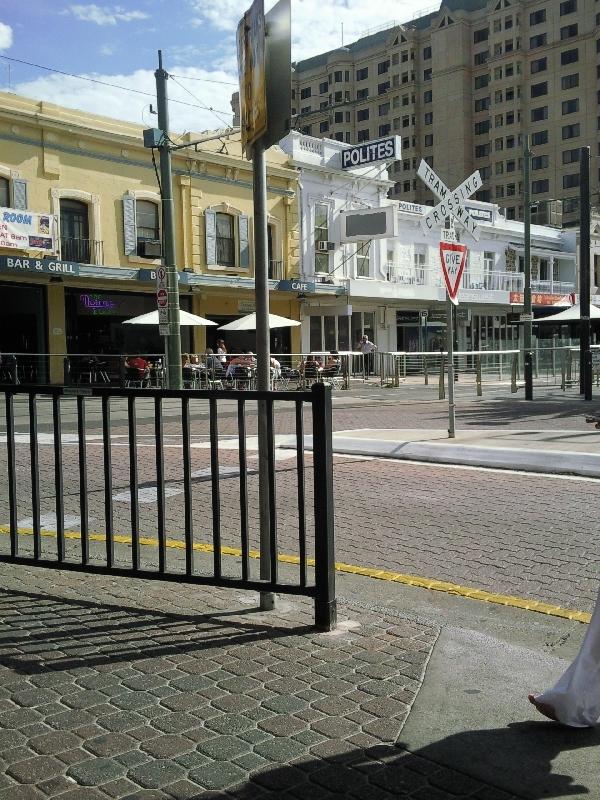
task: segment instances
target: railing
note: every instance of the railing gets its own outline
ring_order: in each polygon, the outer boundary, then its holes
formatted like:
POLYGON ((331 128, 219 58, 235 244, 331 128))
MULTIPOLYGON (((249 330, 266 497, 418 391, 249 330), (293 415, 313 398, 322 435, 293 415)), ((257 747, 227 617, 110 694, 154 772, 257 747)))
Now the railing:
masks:
POLYGON ((60 242, 60 254, 62 260, 86 264, 103 264, 103 241, 87 239, 67 237, 61 237, 60 242))
POLYGON ((269 260, 268 271, 268 278, 272 280, 282 280, 285 278, 282 260, 269 260))
POLYGON ((219 414, 225 395, 214 391, 116 390, 111 388, 1 387, 6 427, 0 450, 0 460, 4 465, 0 497, 0 561, 24 565, 267 592, 307 595, 315 600, 315 625, 329 630, 335 623, 335 593, 332 466, 331 391, 320 383, 309 392, 249 392, 236 395, 237 415, 219 414), (251 435, 257 414, 265 414, 267 436, 266 471, 260 478, 268 482, 268 527, 257 513, 256 437, 251 435), (275 451, 275 430, 284 430, 287 424, 290 434, 284 437, 295 459, 285 461, 285 475, 279 480, 275 451), (314 438, 314 452, 308 457, 304 452, 305 417, 314 438), (257 576, 260 542, 268 542, 268 559, 262 558, 260 572, 257 576), (285 562, 285 576, 280 574, 280 562, 285 562), (309 575, 309 565, 314 564, 314 580, 309 575))
MULTIPOLYGON (((463 273, 461 287, 465 289, 475 289, 510 292, 524 292, 524 274, 516 272, 507 272, 476 270, 467 270, 463 273)), ((429 266, 409 266, 403 267, 390 262, 387 265, 388 280, 393 283, 414 286, 428 286, 438 288, 444 286, 440 268, 429 266)), ((531 285, 533 291, 560 295, 568 294, 576 290, 573 282, 554 280, 532 280, 531 285)))

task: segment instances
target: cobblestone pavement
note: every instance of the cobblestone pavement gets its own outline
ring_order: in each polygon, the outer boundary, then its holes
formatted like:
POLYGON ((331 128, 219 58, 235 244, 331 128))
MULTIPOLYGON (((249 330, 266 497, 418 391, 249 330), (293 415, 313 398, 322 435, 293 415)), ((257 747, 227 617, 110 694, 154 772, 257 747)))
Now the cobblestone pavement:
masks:
POLYGON ((320 634, 311 627, 311 603, 299 598, 269 614, 256 613, 248 604, 256 599, 230 592, 2 565, 0 600, 0 798, 7 800, 126 798, 145 800, 197 798, 312 799, 341 797, 380 800, 397 797, 431 800, 458 798, 511 800, 509 795, 403 749, 396 743, 418 689, 439 631, 434 626, 381 611, 341 608, 342 630, 335 634, 320 634))

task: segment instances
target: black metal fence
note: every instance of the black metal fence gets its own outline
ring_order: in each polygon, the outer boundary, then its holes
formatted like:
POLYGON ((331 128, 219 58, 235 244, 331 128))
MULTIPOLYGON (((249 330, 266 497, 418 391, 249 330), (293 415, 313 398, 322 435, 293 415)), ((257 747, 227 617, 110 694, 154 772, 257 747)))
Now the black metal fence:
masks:
POLYGON ((6 427, 0 462, 4 461, 4 490, 0 490, 0 561, 63 569, 314 597, 316 626, 330 630, 336 618, 331 433, 331 389, 318 383, 308 392, 237 392, 234 396, 217 391, 115 389, 108 387, 3 386, 6 427), (267 415, 268 451, 270 578, 257 576, 259 558, 258 467, 250 450, 257 450, 256 426, 259 403, 267 415), (313 434, 313 452, 304 454, 305 425, 313 434), (276 448, 276 430, 282 431, 284 450, 276 448))

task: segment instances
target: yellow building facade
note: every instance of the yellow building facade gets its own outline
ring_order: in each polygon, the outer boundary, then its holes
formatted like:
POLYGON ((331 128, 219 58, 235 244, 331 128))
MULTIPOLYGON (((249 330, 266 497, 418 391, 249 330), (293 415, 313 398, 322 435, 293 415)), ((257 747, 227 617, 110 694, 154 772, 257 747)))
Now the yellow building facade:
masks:
MULTIPOLYGON (((63 382, 65 358, 102 357, 112 380, 119 357, 126 354, 161 354, 164 346, 154 326, 124 325, 125 320, 156 308, 154 272, 161 262, 157 245, 161 238, 160 192, 151 150, 144 148, 141 126, 76 111, 0 92, 0 298, 4 319, 0 331, 0 354, 11 354, 21 369, 20 380, 63 382), (30 225, 24 237, 12 232, 30 225)), ((223 324, 254 310, 252 165, 242 157, 239 135, 184 148, 173 154, 173 193, 175 204, 177 266, 182 308, 223 324)), ((298 174, 284 153, 273 147, 267 155, 270 302, 273 313, 300 319, 298 292, 291 290, 291 280, 299 276, 298 174)), ((182 328, 182 351, 201 353, 222 336, 216 328, 182 328)), ((272 352, 300 352, 299 329, 273 331, 272 352)), ((253 334, 234 334, 227 343, 230 352, 253 348, 253 334)), ((176 144, 193 142, 203 137, 190 133, 173 139, 176 144)))

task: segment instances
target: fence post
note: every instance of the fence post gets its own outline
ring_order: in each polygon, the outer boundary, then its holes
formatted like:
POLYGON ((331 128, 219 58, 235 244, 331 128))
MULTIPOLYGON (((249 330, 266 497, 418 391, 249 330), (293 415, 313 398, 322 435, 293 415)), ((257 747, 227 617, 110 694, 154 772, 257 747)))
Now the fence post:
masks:
POLYGON ((425 386, 429 385, 428 369, 428 365, 427 356, 423 356, 424 379, 425 386))
POLYGON ((68 385, 71 383, 70 376, 70 361, 67 355, 63 359, 63 377, 64 385, 68 385))
POLYGON ((512 359, 511 370, 511 393, 517 393, 517 381, 518 359, 518 353, 513 353, 512 359))
POLYGON ((482 396, 482 381, 481 360, 481 356, 476 354, 475 358, 476 372, 476 390, 477 396, 482 396))
POLYGON ((319 629, 332 630, 335 626, 337 617, 335 586, 334 515, 333 490, 332 425, 331 388, 319 383, 312 385, 313 452, 314 466, 315 561, 315 624, 319 629))
POLYGON ((445 399, 445 358, 443 353, 441 353, 440 360, 439 388, 439 399, 445 399))
POLYGON ((566 387, 566 354, 564 350, 561 354, 561 390, 565 391, 566 387))
POLYGON ((399 368, 399 358, 395 354, 394 359, 394 385, 397 389, 398 388, 400 383, 399 368))

